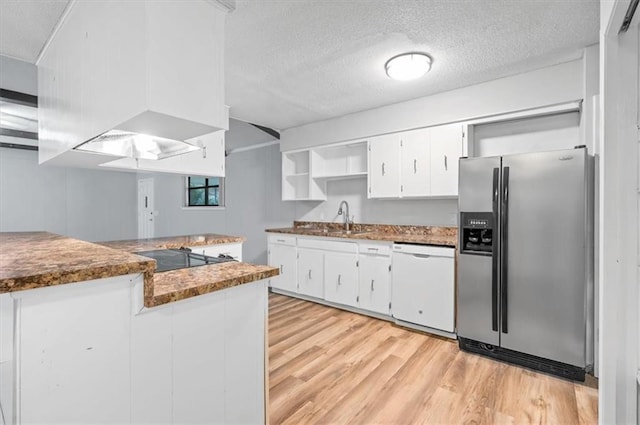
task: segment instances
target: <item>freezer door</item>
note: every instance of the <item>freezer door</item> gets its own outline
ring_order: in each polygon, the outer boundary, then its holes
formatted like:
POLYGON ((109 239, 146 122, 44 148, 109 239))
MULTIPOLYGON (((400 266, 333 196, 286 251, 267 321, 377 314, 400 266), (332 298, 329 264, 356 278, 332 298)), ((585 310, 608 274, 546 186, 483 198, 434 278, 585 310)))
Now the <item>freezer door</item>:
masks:
POLYGON ((488 157, 486 158, 464 158, 459 160, 459 212, 491 212, 493 207, 492 203, 493 197, 493 170, 500 167, 501 157, 488 157))
MULTIPOLYGON (((499 246, 495 245, 494 250, 495 257, 465 254, 460 254, 458 260, 457 331, 459 336, 497 346, 499 342, 499 336, 497 320, 499 306, 496 299, 499 295, 498 288, 499 271, 497 265, 499 246)), ((489 158, 475 158, 461 159, 459 163, 459 212, 494 212, 497 220, 499 205, 500 172, 501 160, 499 156, 489 158)), ((499 240, 498 222, 494 221, 494 239, 499 240)), ((460 228, 459 232, 460 238, 463 232, 460 228)))
POLYGON ((586 301, 586 153, 583 149, 503 156, 502 216, 503 220, 501 278, 501 347, 581 367, 585 367, 586 301))

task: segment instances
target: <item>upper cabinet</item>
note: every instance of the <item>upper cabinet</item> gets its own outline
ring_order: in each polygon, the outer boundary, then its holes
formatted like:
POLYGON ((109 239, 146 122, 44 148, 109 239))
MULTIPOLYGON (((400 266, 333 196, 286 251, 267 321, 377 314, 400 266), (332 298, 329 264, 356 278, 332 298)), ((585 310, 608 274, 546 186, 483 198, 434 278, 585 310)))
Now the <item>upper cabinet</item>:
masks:
POLYGON ((321 201, 327 199, 327 181, 367 177, 367 194, 369 198, 379 198, 456 197, 458 193, 458 160, 464 153, 465 136, 464 125, 459 123, 381 135, 364 140, 282 153, 282 200, 308 200, 321 201))
MULTIPOLYGON (((119 157, 72 151, 75 147, 112 129, 128 131, 184 141, 203 136, 203 144, 208 145, 207 139, 220 136, 204 136, 228 128, 228 111, 224 104, 224 31, 226 12, 218 3, 209 1, 165 2, 147 0, 134 2, 82 1, 73 2, 38 61, 38 79, 40 95, 39 122, 40 144, 40 162, 71 165, 101 164, 119 157)), ((175 163, 186 159, 176 157, 167 168, 175 168, 175 163)), ((175 172, 194 173, 192 169, 181 169, 175 172)), ((207 145, 207 156, 214 152, 207 145)))
POLYGON ((426 196, 430 194, 430 183, 431 179, 430 174, 431 169, 430 156, 430 129, 420 129, 418 130, 404 132, 400 134, 401 179, 400 194, 403 197, 413 197, 426 196))
POLYGON ((464 133, 462 123, 446 125, 391 134, 372 138, 369 143, 369 198, 447 197, 455 197, 458 193, 458 160, 463 155, 464 133))
POLYGON ((319 201, 327 199, 327 185, 328 181, 358 178, 365 178, 367 174, 367 141, 358 141, 345 144, 335 145, 307 150, 288 152, 282 153, 282 200, 314 200, 319 201))
POLYGON ((430 128, 430 162, 430 196, 458 196, 458 170, 459 158, 463 156, 465 132, 463 124, 452 124, 450 125, 439 126, 430 128))
POLYGON ((369 165, 368 180, 369 192, 368 196, 371 198, 387 198, 400 196, 400 137, 397 133, 372 138, 369 142, 369 165))

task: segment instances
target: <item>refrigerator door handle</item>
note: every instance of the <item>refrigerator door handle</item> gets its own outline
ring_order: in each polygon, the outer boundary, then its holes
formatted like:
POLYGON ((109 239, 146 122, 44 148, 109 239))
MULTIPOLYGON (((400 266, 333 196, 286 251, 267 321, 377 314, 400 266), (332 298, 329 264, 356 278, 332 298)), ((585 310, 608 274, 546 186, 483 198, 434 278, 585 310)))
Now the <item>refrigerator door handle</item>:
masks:
POLYGON ((507 166, 503 168, 503 186, 502 209, 501 250, 501 281, 502 285, 501 290, 501 299, 502 331, 504 333, 508 333, 508 266, 508 212, 509 190, 509 167, 507 166))
MULTIPOLYGON (((499 262, 497 244, 497 238, 494 237, 492 245, 492 330, 497 332, 498 330, 498 268, 499 262)), ((493 222, 498 223, 499 191, 499 176, 500 168, 493 168, 493 193, 492 206, 493 222)))

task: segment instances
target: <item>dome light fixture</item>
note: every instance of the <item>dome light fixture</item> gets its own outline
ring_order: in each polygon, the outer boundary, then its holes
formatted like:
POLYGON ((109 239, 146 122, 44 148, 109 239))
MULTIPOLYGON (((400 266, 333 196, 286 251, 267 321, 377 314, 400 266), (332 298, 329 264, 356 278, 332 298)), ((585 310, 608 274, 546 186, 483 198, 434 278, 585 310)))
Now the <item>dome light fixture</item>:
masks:
POLYGON ((420 77, 430 70, 432 61, 431 57, 424 53, 418 52, 413 52, 409 53, 404 53, 393 57, 385 63, 385 70, 387 75, 391 78, 396 80, 405 81, 412 80, 420 77))

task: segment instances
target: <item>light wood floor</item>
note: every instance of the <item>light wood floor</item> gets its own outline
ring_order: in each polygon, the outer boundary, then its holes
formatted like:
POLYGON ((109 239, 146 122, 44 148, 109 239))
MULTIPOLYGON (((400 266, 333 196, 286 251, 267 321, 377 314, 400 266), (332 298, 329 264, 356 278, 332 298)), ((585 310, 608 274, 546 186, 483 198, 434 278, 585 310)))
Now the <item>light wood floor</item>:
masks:
POLYGON ((388 322, 272 293, 269 299, 269 323, 270 389, 269 414, 271 424, 503 424, 597 424, 597 389, 460 351, 456 342, 397 327, 388 322))

